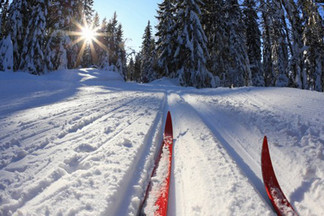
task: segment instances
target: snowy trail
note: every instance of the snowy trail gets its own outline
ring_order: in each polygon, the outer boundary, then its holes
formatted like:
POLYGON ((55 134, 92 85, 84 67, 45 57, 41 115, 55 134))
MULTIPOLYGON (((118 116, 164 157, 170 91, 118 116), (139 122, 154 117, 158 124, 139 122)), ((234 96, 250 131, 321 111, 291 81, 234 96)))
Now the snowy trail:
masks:
POLYGON ((324 215, 322 203, 324 199, 324 97, 323 93, 283 88, 235 88, 203 89, 183 88, 174 84, 172 80, 161 80, 151 84, 124 83, 118 74, 94 69, 61 71, 37 77, 22 73, 0 73, 0 215, 135 215, 144 196, 161 142, 166 114, 169 108, 172 114, 174 137, 174 155, 170 194, 169 215, 274 215, 264 190, 261 176, 260 157, 263 136, 267 135, 274 168, 283 191, 300 215, 324 215))
POLYGON ((177 126, 174 132, 176 137, 174 155, 174 177, 173 182, 175 191, 170 203, 175 203, 175 206, 170 205, 170 215, 244 215, 249 209, 253 209, 256 215, 271 215, 271 209, 267 203, 260 197, 245 175, 241 171, 236 162, 232 159, 223 146, 196 111, 177 94, 171 94, 169 98, 170 109, 174 112, 173 122, 177 126))

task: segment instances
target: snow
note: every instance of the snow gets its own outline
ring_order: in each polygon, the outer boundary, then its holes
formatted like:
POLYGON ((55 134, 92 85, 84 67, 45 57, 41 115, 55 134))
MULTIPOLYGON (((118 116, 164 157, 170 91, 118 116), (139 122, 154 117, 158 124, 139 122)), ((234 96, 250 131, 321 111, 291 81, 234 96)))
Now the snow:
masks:
POLYGON ((146 190, 161 143, 167 110, 171 110, 173 123, 174 143, 169 208, 169 215, 275 215, 262 182, 261 165, 261 148, 263 136, 267 134, 273 166, 281 187, 287 198, 300 215, 324 215, 324 208, 322 204, 324 199, 324 97, 323 93, 286 88, 257 88, 253 87, 239 88, 198 89, 181 87, 172 80, 164 79, 147 84, 125 83, 118 73, 103 71, 96 69, 81 69, 79 70, 63 70, 39 76, 35 76, 25 73, 0 72, 0 215, 136 215, 146 190))

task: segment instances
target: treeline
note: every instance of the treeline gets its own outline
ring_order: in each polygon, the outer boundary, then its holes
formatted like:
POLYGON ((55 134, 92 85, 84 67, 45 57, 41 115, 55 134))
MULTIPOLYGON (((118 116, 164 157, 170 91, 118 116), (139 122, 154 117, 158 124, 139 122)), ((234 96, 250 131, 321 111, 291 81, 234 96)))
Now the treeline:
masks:
POLYGON ((93 9, 93 0, 13 0, 11 4, 6 0, 0 0, 0 71, 27 71, 33 74, 41 74, 47 71, 52 71, 62 69, 69 69, 81 67, 89 67, 95 65, 98 67, 118 71, 123 74, 126 72, 126 55, 124 43, 122 25, 118 22, 116 12, 110 20, 104 19, 100 22, 99 16, 93 9), (85 43, 80 34, 81 27, 87 23, 97 30, 99 36, 93 44, 85 43))
POLYGON ((323 6, 322 1, 302 0, 165 0, 158 5, 156 35, 152 31, 152 26, 149 21, 144 33, 141 50, 127 61, 122 27, 115 14, 108 22, 105 18, 101 23, 98 15, 93 9, 93 0, 13 0, 10 5, 8 0, 0 0, 0 70, 25 71, 35 74, 61 69, 94 66, 120 72, 126 80, 141 82, 149 82, 162 77, 177 78, 182 86, 193 86, 198 88, 227 86, 274 86, 291 87, 324 91, 324 23, 318 9, 323 6), (98 30, 98 35, 93 45, 84 43, 76 33, 81 31, 79 24, 83 25, 84 19, 98 30))
POLYGON ((320 3, 313 0, 296 1, 292 0, 245 0, 240 3, 236 0, 164 0, 159 6, 157 18, 158 22, 156 36, 152 35, 152 27, 149 22, 143 36, 142 51, 129 61, 127 79, 142 82, 149 82, 157 78, 164 77, 178 78, 182 86, 208 87, 229 86, 282 86, 323 91, 324 85, 324 24, 319 12, 320 3))

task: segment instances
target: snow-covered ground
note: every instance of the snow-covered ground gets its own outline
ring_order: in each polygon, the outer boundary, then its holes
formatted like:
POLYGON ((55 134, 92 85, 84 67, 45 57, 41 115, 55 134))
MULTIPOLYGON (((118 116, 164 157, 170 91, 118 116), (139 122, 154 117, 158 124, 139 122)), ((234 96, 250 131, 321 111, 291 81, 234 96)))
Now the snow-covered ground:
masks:
POLYGON ((94 69, 79 70, 59 71, 38 77, 23 73, 0 73, 0 215, 135 215, 142 200, 152 172, 154 161, 161 144, 163 128, 167 110, 171 111, 173 123, 174 139, 174 149, 169 208, 169 215, 185 216, 196 215, 275 215, 265 191, 262 180, 260 161, 263 135, 267 135, 274 168, 283 191, 300 215, 324 215, 324 93, 285 88, 269 88, 199 89, 178 87, 173 80, 164 79, 150 84, 125 83, 118 74, 94 69))

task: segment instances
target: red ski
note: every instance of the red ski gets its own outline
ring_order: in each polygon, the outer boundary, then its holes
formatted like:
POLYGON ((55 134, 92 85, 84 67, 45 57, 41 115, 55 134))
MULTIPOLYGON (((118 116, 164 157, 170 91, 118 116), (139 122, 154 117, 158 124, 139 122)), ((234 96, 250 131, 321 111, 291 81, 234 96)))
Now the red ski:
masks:
POLYGON ((156 161, 154 169, 152 174, 151 181, 147 189, 145 198, 140 208, 140 215, 166 216, 168 208, 168 202, 171 171, 172 160, 173 140, 173 136, 172 121, 170 112, 168 112, 164 132, 163 137, 163 141, 160 152, 156 161), (142 208, 145 201, 145 205, 143 210, 142 208))
POLYGON ((268 145, 267 138, 265 135, 262 148, 261 162, 263 179, 266 190, 269 198, 278 216, 298 216, 298 215, 289 202, 282 191, 275 175, 272 164, 271 160, 268 145))

